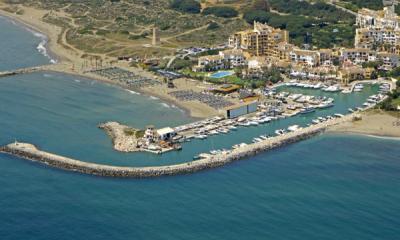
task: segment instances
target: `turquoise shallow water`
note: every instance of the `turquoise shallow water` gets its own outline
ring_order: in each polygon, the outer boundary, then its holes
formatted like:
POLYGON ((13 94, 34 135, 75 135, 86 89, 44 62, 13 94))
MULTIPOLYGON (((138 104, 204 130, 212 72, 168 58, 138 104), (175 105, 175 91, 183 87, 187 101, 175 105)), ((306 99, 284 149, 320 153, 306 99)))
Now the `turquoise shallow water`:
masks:
MULTIPOLYGON (((353 136, 324 135, 220 168, 191 175, 141 180, 100 178, 62 171, 6 155, 0 155, 0 239, 178 239, 397 239, 400 234, 400 175, 400 141, 353 136)), ((148 154, 125 154, 113 152, 109 138, 95 126, 102 121, 115 120, 142 128, 149 122, 158 126, 172 126, 192 121, 182 111, 150 97, 135 94, 91 80, 53 73, 37 73, 0 79, 0 144, 5 144, 15 139, 32 142, 46 150, 89 161, 120 165, 161 165, 190 160, 194 154, 214 148, 228 147, 238 142, 249 141, 255 136, 299 122, 304 125, 313 118, 339 112, 346 112, 347 108, 360 105, 366 97, 376 91, 376 87, 368 87, 358 95, 332 94, 338 104, 333 108, 315 113, 307 117, 301 116, 258 127, 245 128, 228 135, 217 136, 205 141, 194 141, 185 145, 183 151, 159 156, 148 154)), ((0 68, 12 69, 14 65, 31 66, 48 59, 37 53, 35 41, 40 41, 17 26, 3 22, 0 18, 0 23, 11 29, 7 34, 0 33, 0 45, 9 46, 18 41, 25 48, 6 49, 12 52, 23 51, 39 60, 31 62, 28 58, 15 59, 9 63, 0 53, 1 63, 0 68)), ((288 89, 292 91, 312 91, 310 90, 288 89)))

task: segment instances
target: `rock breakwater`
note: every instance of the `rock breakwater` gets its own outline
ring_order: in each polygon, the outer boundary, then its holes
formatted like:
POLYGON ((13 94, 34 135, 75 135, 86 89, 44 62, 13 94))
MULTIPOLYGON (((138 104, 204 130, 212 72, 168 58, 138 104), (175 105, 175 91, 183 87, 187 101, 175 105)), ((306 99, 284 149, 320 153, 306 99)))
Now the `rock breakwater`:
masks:
POLYGON ((12 143, 0 148, 0 152, 26 159, 43 163, 56 168, 92 175, 108 177, 125 177, 138 178, 155 177, 171 175, 188 174, 207 169, 219 167, 235 161, 255 155, 261 152, 266 151, 292 143, 312 137, 322 132, 326 129, 326 124, 319 126, 313 126, 263 141, 258 143, 252 144, 233 150, 226 154, 222 153, 198 160, 185 163, 165 166, 141 167, 122 167, 105 165, 85 162, 39 150, 36 146, 28 143, 12 143))

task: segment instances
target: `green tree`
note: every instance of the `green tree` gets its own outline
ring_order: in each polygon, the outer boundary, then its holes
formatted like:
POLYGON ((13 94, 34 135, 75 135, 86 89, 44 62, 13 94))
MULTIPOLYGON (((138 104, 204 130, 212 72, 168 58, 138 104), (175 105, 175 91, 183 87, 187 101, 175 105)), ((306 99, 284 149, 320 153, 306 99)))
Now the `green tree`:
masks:
POLYGON ((237 17, 238 15, 238 11, 235 9, 231 7, 223 6, 214 6, 216 7, 211 7, 205 8, 202 12, 203 15, 214 15, 218 17, 229 18, 237 17))
POLYGON ((254 0, 252 5, 252 9, 255 10, 260 10, 269 12, 270 10, 270 6, 268 1, 266 0, 254 0))
POLYGON ((191 13, 195 14, 196 13, 200 13, 201 9, 201 7, 200 3, 194 0, 172 0, 171 4, 170 5, 171 8, 182 12, 191 13))

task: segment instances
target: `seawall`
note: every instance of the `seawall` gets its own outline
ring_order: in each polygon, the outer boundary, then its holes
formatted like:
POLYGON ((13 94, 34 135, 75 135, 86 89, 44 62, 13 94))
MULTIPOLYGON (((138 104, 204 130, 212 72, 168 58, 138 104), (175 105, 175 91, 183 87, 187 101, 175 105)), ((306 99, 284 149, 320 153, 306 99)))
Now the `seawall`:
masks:
POLYGON ((56 67, 54 66, 56 65, 44 65, 40 66, 37 66, 33 67, 23 68, 15 70, 6 71, 0 72, 0 78, 3 77, 13 76, 14 75, 27 74, 35 72, 50 70, 51 70, 56 67))
POLYGON ((193 173, 203 170, 219 167, 235 161, 255 155, 259 153, 312 137, 324 131, 328 125, 336 124, 346 119, 335 119, 332 123, 328 123, 312 126, 293 132, 283 135, 271 138, 258 143, 251 144, 231 151, 230 153, 213 155, 207 158, 202 159, 180 164, 164 166, 140 167, 122 167, 98 164, 85 162, 39 150, 36 146, 28 143, 12 143, 0 148, 0 152, 26 159, 39 162, 60 169, 98 176, 111 177, 119 177, 142 178, 193 173))

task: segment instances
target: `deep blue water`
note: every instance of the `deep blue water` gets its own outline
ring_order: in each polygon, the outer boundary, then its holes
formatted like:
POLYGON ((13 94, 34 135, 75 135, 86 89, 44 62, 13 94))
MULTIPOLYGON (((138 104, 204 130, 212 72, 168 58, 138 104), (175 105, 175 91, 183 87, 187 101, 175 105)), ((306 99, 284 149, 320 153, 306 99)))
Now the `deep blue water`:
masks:
MULTIPOLYGON (((324 135, 269 152, 221 168, 190 175, 141 180, 100 178, 62 171, 6 155, 0 155, 0 239, 167 239, 386 239, 398 239, 400 222, 400 141, 345 135, 324 135)), ((317 116, 324 116, 337 112, 345 112, 348 107, 360 106, 367 96, 376 91, 376 87, 366 87, 365 91, 356 95, 331 94, 336 100, 336 107, 305 116, 288 119, 257 127, 245 128, 231 134, 216 136, 205 141, 194 141, 184 145, 184 150, 160 156, 148 154, 125 154, 113 152, 109 138, 95 126, 104 121, 114 120, 142 128, 149 123, 159 126, 173 126, 192 121, 180 110, 147 96, 138 95, 91 80, 53 73, 36 73, 0 79, 0 144, 5 144, 15 139, 31 142, 46 150, 89 161, 119 165, 162 165, 190 160, 194 154, 214 148, 229 147, 238 142, 249 141, 255 136, 299 122, 304 125, 317 116)), ((8 50, 33 55, 37 62, 24 57, 3 58, 4 47, 0 49, 0 69, 12 69, 16 67, 38 65, 49 60, 36 52, 37 41, 41 41, 19 27, 0 19, 0 25, 5 27, 0 35, 0 45, 11 46, 17 42, 25 47, 8 50)), ((312 91, 310 90, 288 89, 292 91, 312 91)))

